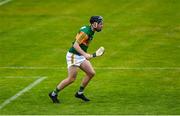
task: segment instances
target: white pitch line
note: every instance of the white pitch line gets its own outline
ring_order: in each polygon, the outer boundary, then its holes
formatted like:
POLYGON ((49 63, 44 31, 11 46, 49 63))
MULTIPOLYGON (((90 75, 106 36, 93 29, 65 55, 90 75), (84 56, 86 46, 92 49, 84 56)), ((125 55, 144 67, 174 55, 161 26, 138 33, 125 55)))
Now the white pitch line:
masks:
POLYGON ((6 100, 0 105, 0 109, 1 109, 6 106, 6 105, 10 103, 14 100, 18 98, 17 97, 21 96, 22 94, 28 91, 38 84, 42 81, 48 77, 42 77, 38 79, 22 90, 18 92, 18 93, 6 100))
MULTIPOLYGON (((180 67, 94 67, 95 69, 100 70, 180 70, 180 67)), ((0 69, 11 69, 26 70, 47 70, 45 69, 50 70, 64 70, 68 68, 64 67, 57 67, 59 66, 55 67, 36 67, 20 66, 12 66, 8 67, 0 67, 0 69)))
POLYGON ((0 78, 42 78, 39 76, 0 76, 0 78))
POLYGON ((36 67, 22 66, 12 66, 8 67, 9 66, 5 67, 0 67, 0 69, 23 69, 32 70, 45 69, 57 70, 62 69, 60 70, 67 69, 66 67, 36 67))
POLYGON ((97 67, 94 69, 107 70, 180 70, 180 67, 97 67))
POLYGON ((1 6, 13 0, 2 0, 4 1, 0 2, 0 6, 1 6))

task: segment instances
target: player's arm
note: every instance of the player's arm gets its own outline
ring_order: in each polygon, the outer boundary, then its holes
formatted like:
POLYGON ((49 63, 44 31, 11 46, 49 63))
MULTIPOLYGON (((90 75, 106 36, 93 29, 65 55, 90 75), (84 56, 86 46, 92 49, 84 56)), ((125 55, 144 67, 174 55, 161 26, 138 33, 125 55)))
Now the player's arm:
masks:
POLYGON ((87 53, 82 50, 77 42, 75 42, 73 46, 76 50, 76 51, 82 55, 87 59, 90 59, 91 57, 91 55, 87 53))
POLYGON ((76 40, 73 46, 76 50, 76 51, 82 55, 87 59, 90 59, 91 57, 91 55, 83 51, 79 45, 84 41, 88 39, 88 35, 86 33, 82 32, 81 32, 77 34, 76 39, 76 40))

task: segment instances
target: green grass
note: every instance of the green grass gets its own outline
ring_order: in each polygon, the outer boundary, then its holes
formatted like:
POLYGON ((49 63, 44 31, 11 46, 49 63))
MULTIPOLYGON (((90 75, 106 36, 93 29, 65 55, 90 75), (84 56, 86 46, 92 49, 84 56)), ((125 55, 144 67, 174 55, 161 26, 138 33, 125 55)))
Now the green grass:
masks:
POLYGON ((85 1, 65 0, 67 1, 57 0, 44 0, 40 1, 34 0, 14 0, 6 4, 0 6, 0 67, 18 67, 22 66, 31 67, 49 67, 50 69, 6 69, 0 68, 0 104, 26 87, 37 79, 30 77, 44 76, 48 77, 39 84, 10 103, 0 110, 0 115, 9 114, 14 114, 18 115, 23 114, 104 114, 165 114, 169 115, 176 114, 180 114, 180 85, 180 38, 180 0, 174 0, 101 0, 97 1, 91 0, 85 1), (100 46, 105 46, 106 52, 103 57, 91 60, 94 67, 116 67, 139 68, 147 67, 176 68, 163 70, 158 69, 146 70, 136 70, 132 69, 122 70, 118 70, 96 69, 96 74, 84 93, 92 100, 88 104, 74 98, 75 93, 79 87, 83 74, 84 73, 80 72, 76 81, 60 93, 61 104, 52 104, 47 95, 50 91, 54 89, 58 82, 64 79, 68 75, 65 69, 59 70, 51 69, 54 67, 66 67, 65 55, 71 44, 79 28, 84 25, 88 25, 89 17, 93 15, 102 15, 104 18, 104 28, 102 32, 96 34, 94 39, 89 48, 90 54, 100 46), (19 76, 27 77, 25 78, 16 78, 19 76), (9 76, 15 78, 7 78, 9 76))

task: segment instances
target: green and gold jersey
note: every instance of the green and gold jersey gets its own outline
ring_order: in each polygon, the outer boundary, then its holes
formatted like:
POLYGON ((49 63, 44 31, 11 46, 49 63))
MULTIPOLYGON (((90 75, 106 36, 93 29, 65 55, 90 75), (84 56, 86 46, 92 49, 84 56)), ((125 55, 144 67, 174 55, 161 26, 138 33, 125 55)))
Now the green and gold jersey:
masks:
MULTIPOLYGON (((95 32, 91 30, 91 26, 84 26, 82 27, 81 27, 75 38, 75 40, 73 43, 74 45, 74 42, 80 43, 79 44, 79 45, 83 51, 87 52, 88 46, 91 41, 92 41, 94 33, 95 32)), ((75 49, 73 46, 69 49, 69 52, 79 55, 80 55, 75 49)))

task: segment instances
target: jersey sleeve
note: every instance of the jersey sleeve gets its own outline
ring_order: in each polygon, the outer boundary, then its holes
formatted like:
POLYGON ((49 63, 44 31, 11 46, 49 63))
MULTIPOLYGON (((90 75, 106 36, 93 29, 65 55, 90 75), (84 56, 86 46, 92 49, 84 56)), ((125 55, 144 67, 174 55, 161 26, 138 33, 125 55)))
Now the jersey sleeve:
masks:
POLYGON ((76 35, 76 41, 79 45, 80 44, 87 40, 88 38, 88 36, 85 32, 81 31, 76 35))

